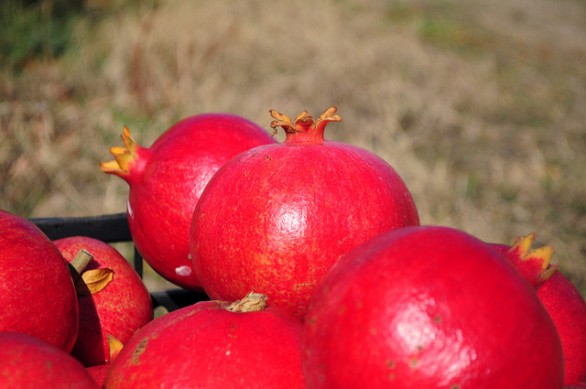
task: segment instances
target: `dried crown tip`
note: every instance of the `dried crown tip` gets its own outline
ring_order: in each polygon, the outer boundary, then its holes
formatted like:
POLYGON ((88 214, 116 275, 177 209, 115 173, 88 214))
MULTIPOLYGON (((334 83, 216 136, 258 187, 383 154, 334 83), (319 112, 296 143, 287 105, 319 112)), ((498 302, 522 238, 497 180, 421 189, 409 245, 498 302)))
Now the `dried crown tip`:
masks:
POLYGON ((234 302, 229 305, 226 309, 232 312, 250 312, 261 311, 265 309, 267 304, 267 296, 259 293, 250 292, 247 296, 240 300, 234 302))
POLYGON ((274 120, 270 123, 271 128, 273 128, 273 136, 276 132, 276 127, 282 127, 287 132, 299 132, 306 131, 311 128, 321 130, 330 122, 337 122, 342 121, 342 118, 336 114, 337 110, 336 106, 331 106, 320 115, 316 121, 313 116, 306 111, 301 112, 295 119, 293 122, 290 117, 279 112, 273 109, 269 111, 274 120))
POLYGON ((530 252, 528 256, 532 258, 538 258, 542 260, 542 269, 544 270, 551 264, 553 256, 553 248, 550 246, 544 246, 535 249, 531 251, 530 252))
POLYGON ((525 257, 529 251, 531 246, 535 240, 536 236, 533 232, 525 236, 520 236, 516 238, 511 247, 512 251, 513 249, 518 250, 520 256, 525 257))

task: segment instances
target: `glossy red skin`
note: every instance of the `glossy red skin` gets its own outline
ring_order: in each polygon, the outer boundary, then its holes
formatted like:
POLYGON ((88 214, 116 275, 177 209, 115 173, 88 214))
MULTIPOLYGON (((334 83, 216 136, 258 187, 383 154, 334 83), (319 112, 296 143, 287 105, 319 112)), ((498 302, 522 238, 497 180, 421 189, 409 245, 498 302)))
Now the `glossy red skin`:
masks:
POLYGON ((200 195, 208 181, 223 164, 239 153, 256 146, 276 142, 263 128, 241 117, 225 114, 206 114, 189 117, 178 122, 162 134, 150 148, 139 147, 138 152, 139 158, 131 169, 129 174, 121 177, 127 181, 130 187, 127 213, 131 234, 138 249, 148 263, 159 273, 169 281, 188 289, 198 289, 200 285, 192 269, 192 265, 189 259, 189 233, 192 214, 200 195))
POLYGON ((294 318, 270 307, 260 312, 236 313, 227 311, 224 304, 213 301, 205 301, 177 310, 155 319, 140 330, 123 349, 113 364, 106 378, 106 388, 127 388, 132 381, 132 388, 176 387, 181 388, 248 388, 252 389, 291 388, 303 388, 300 346, 302 324, 294 318))
POLYGON ((86 249, 94 258, 84 270, 111 268, 114 272, 114 278, 105 288, 95 294, 78 296, 79 304, 79 336, 71 353, 87 366, 98 365, 111 362, 107 334, 112 335, 124 344, 140 328, 153 319, 152 302, 148 291, 141 279, 130 264, 115 248, 104 242, 88 237, 76 236, 53 241, 65 258, 70 262, 81 249, 86 249))
POLYGON ((419 224, 418 214, 409 191, 400 177, 387 162, 363 149, 339 142, 307 143, 294 143, 287 140, 282 144, 261 146, 241 154, 225 165, 210 182, 200 199, 192 220, 191 249, 194 268, 206 293, 215 299, 238 300, 251 291, 266 294, 272 303, 302 319, 306 311, 310 298, 319 282, 339 257, 358 245, 382 232, 396 228, 419 224))
POLYGON ((40 339, 26 334, 3 332, 0 336, 0 388, 54 388, 89 389, 98 388, 95 382, 78 361, 66 352, 40 339))
POLYGON ((507 257, 524 278, 531 282, 537 291, 537 296, 550 315, 559 333, 564 354, 565 372, 564 384, 571 385, 586 382, 586 302, 574 284, 558 271, 545 280, 541 279, 543 271, 541 264, 538 260, 524 260, 509 251, 511 246, 491 243, 492 246, 507 257))
POLYGON ((68 352, 72 350, 78 331, 78 310, 77 297, 66 261, 48 237, 30 221, 0 209, 0 305, 2 309, 0 317, 0 331, 16 331, 36 336, 68 352))
POLYGON ((561 388, 563 383, 563 367, 561 345, 554 325, 529 284, 521 278, 502 256, 477 239, 463 232, 446 227, 427 226, 406 228, 381 235, 344 257, 326 277, 316 293, 305 323, 303 348, 306 383, 309 388, 461 388, 561 388))

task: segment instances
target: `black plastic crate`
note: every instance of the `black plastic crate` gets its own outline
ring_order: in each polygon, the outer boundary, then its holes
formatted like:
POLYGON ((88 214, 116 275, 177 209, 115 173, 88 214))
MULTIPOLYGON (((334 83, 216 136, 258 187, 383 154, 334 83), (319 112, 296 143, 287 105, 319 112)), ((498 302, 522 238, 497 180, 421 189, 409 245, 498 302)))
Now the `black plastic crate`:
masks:
MULTIPOLYGON (((128 226, 126 213, 113 214, 87 217, 70 217, 36 218, 30 219, 52 240, 74 236, 84 236, 94 238, 109 243, 132 242, 132 237, 128 226)), ((209 299, 203 291, 189 291, 178 287, 177 289, 150 292, 153 308, 162 307, 170 311, 209 299)), ((141 278, 143 277, 143 259, 135 247, 134 256, 131 260, 134 268, 141 278)))

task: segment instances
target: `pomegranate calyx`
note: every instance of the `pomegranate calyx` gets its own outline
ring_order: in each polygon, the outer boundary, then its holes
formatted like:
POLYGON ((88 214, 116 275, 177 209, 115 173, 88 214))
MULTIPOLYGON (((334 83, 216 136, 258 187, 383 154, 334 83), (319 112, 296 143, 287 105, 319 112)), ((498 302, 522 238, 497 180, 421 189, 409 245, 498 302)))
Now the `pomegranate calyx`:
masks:
POLYGON ((121 138, 125 146, 126 147, 114 146, 109 150, 115 160, 100 163, 101 170, 106 173, 120 175, 125 175, 129 173, 132 162, 136 160, 138 155, 137 151, 139 146, 132 136, 127 126, 124 126, 121 138))
POLYGON ((541 266, 541 270, 540 281, 543 281, 549 278, 558 268, 557 262, 553 258, 553 248, 548 245, 532 249, 531 248, 536 238, 536 234, 532 232, 529 235, 517 237, 509 250, 510 253, 515 255, 522 261, 533 261, 541 266))
POLYGON ((552 262, 542 273, 540 278, 540 282, 543 282, 547 280, 557 272, 559 268, 557 262, 552 262))
MULTIPOLYGON (((273 109, 269 111, 274 120, 269 124, 273 130, 272 135, 275 135, 277 131, 277 127, 282 127, 287 136, 287 140, 292 140, 289 135, 298 133, 311 134, 311 139, 323 141, 323 133, 325 128, 329 122, 338 122, 342 120, 340 116, 336 114, 337 109, 335 106, 331 106, 320 115, 316 121, 313 116, 306 111, 301 112, 292 122, 291 118, 273 109)), ((302 137, 301 141, 307 141, 306 137, 302 137)))
POLYGON ((265 309, 267 305, 267 296, 263 294, 251 292, 242 299, 234 302, 227 306, 226 309, 231 312, 237 312, 241 313, 261 311, 265 309))

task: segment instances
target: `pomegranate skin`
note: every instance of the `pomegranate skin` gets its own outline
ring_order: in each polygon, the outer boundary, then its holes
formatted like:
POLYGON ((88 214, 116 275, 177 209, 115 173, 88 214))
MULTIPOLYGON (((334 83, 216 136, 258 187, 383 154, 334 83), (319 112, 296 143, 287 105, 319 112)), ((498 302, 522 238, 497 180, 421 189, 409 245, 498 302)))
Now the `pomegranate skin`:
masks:
POLYGON ((238 155, 217 172, 204 191, 193 214, 191 237, 191 249, 194 268, 206 293, 214 299, 235 300, 241 298, 250 291, 266 294, 274 306, 278 306, 300 318, 304 317, 310 298, 319 282, 341 255, 378 234, 390 229, 419 224, 418 214, 408 189, 396 171, 386 162, 372 153, 352 145, 324 140, 323 130, 329 116, 322 115, 316 122, 309 115, 296 119, 295 129, 287 130, 286 139, 282 144, 260 146, 238 155))
POLYGON ((111 365, 109 364, 98 365, 90 366, 85 368, 86 372, 91 376, 98 386, 98 387, 103 388, 104 386, 105 379, 111 365))
POLYGON ((537 294, 540 300, 550 315, 556 326, 562 342, 565 365, 565 373, 564 384, 569 385, 586 384, 586 302, 572 282, 560 272, 556 272, 538 287, 537 294))
POLYGON ((93 379, 85 370, 81 363, 64 351, 38 338, 26 334, 10 332, 1 332, 0 337, 0 388, 46 388, 95 389, 100 388, 93 379))
POLYGON ((0 331, 15 331, 35 336, 67 352, 71 351, 78 333, 78 301, 67 263, 59 251, 49 238, 29 220, 0 209, 0 304, 2 311, 0 318, 0 331))
POLYGON ((252 389, 291 388, 303 388, 300 347, 302 326, 298 320, 271 307, 255 312, 231 312, 226 309, 227 303, 212 301, 206 301, 182 308, 155 319, 136 333, 111 366, 105 381, 105 388, 127 388, 130 381, 133 388, 175 387, 180 388, 248 388, 252 389))
POLYGON ((130 185, 127 212, 130 231, 134 242, 142 256, 158 273, 171 282, 188 289, 200 289, 200 285, 193 271, 189 255, 189 233, 192 214, 201 193, 209 180, 222 165, 235 155, 250 148, 276 142, 263 128, 239 116, 220 113, 212 113, 187 117, 166 130, 149 148, 136 144, 126 128, 122 137, 127 149, 115 147, 110 149, 116 160, 100 164, 102 171, 122 178, 130 185))
POLYGON ((79 306, 79 334, 71 353, 86 366, 99 365, 111 362, 110 347, 107 336, 113 336, 123 344, 130 339, 134 332, 153 319, 152 302, 148 291, 140 278, 126 259, 113 247, 106 243, 96 239, 80 236, 73 236, 53 241, 67 261, 71 262, 77 253, 83 249, 89 252, 94 257, 83 271, 91 271, 97 269, 111 269, 113 273, 112 281, 103 289, 96 293, 88 294, 84 291, 78 296, 79 306))
POLYGON ((512 388, 554 389, 563 387, 563 361, 560 340, 553 324, 531 287, 500 254, 473 236, 448 227, 424 226, 407 228, 386 233, 357 248, 339 261, 324 279, 313 299, 304 327, 303 364, 307 388, 512 388))

